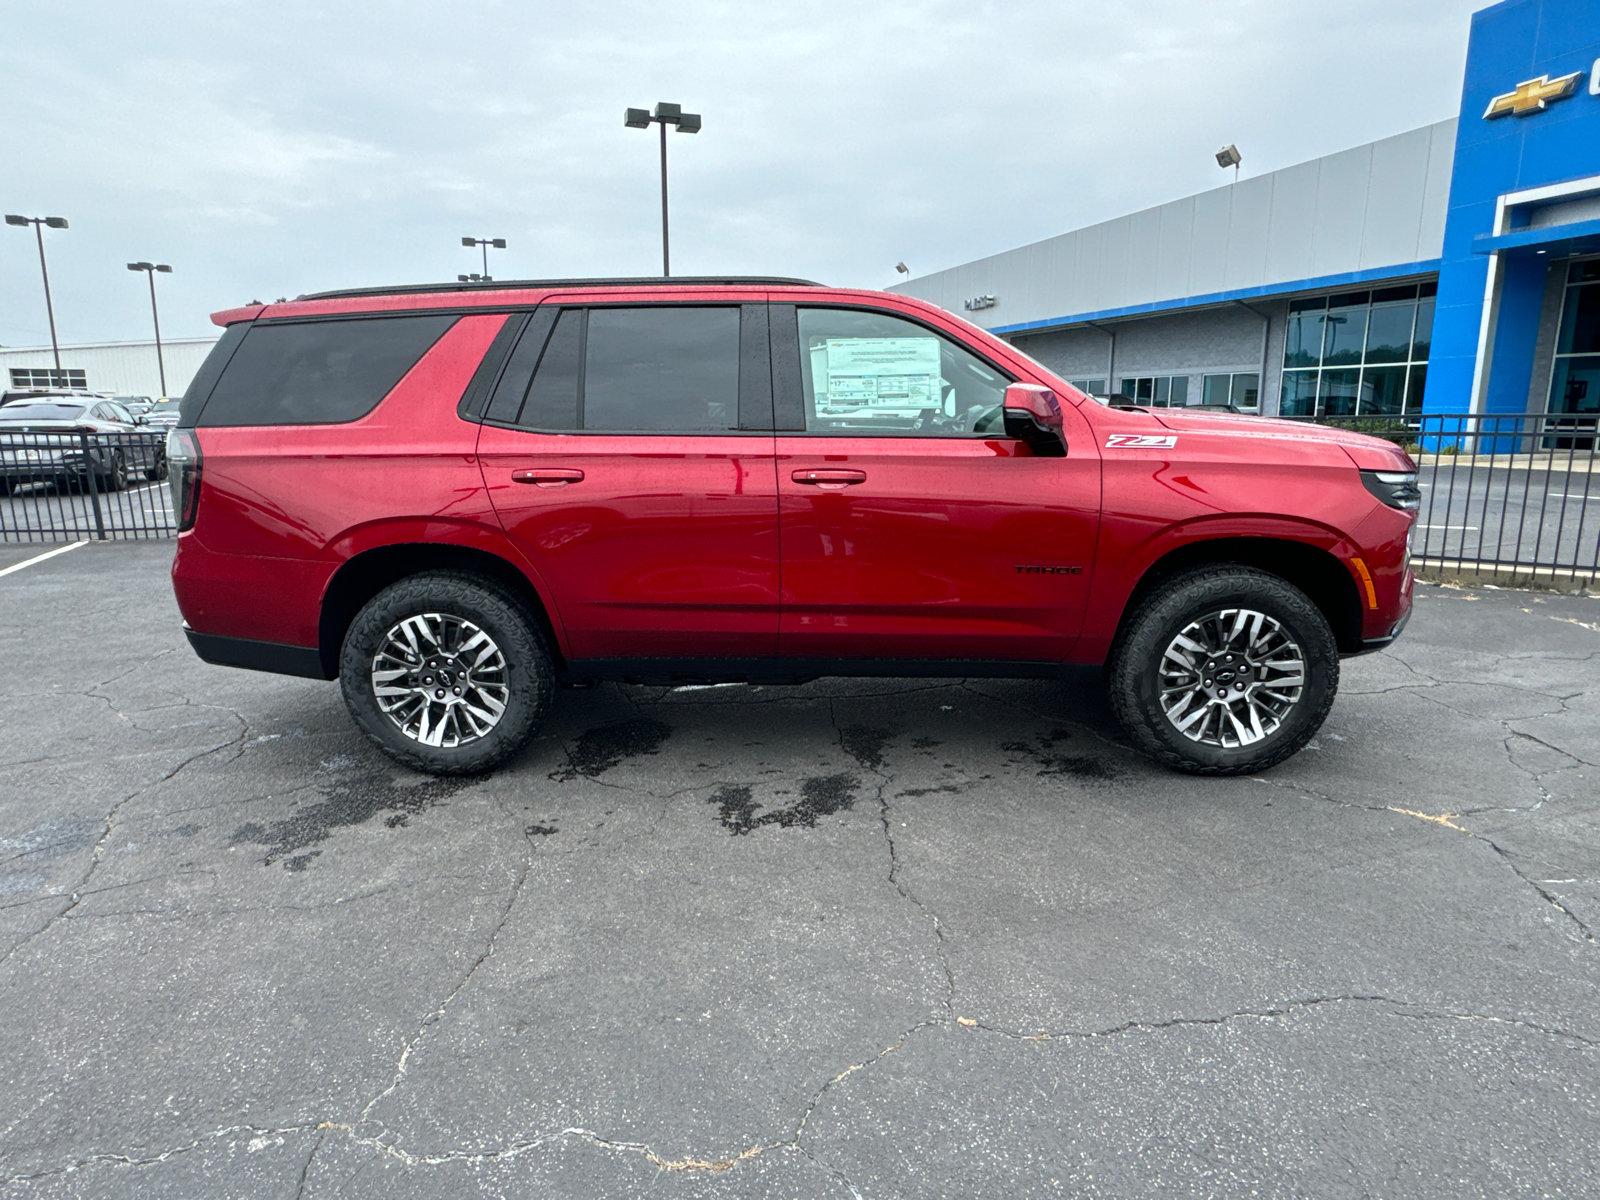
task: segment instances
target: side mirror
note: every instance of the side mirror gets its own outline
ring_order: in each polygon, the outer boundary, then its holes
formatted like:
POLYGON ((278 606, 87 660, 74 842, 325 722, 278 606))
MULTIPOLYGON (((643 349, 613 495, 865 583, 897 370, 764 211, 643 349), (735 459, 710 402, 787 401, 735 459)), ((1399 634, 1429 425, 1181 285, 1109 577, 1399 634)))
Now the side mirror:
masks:
POLYGON ((140 414, 134 417, 134 424, 141 426, 146 426, 150 424, 149 416, 145 414, 140 414))
POLYGON ((1030 419, 1041 427, 1058 431, 1063 427, 1064 418, 1060 403, 1053 390, 1037 384, 1013 383, 1005 391, 1003 405, 1007 419, 1030 419))
POLYGON ((1053 390, 1037 384, 1013 383, 1006 388, 1003 405, 1006 434, 1028 445, 1037 457, 1064 457, 1067 453, 1064 431, 1064 415, 1059 401, 1053 390))

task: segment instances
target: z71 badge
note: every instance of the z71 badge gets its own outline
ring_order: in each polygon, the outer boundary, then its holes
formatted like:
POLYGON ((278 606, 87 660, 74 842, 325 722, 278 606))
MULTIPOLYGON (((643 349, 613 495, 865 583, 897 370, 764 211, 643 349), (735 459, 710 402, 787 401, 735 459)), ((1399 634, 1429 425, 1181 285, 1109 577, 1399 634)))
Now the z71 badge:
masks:
POLYGON ((1176 435, 1111 434, 1105 443, 1107 448, 1173 448, 1176 444, 1176 435))

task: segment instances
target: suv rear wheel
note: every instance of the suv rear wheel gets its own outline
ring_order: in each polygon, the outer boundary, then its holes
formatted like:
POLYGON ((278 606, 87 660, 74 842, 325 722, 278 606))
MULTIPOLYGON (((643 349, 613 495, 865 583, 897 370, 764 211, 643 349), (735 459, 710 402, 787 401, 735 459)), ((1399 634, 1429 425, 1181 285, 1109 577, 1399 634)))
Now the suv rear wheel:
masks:
POLYGON ((1140 749, 1166 766, 1199 775, 1240 775, 1264 770, 1294 755, 1317 733, 1332 706, 1339 677, 1338 646, 1324 615, 1303 592, 1276 576, 1244 566, 1219 566, 1187 571, 1162 585, 1141 603, 1113 654, 1110 676, 1111 701, 1123 726, 1140 749))
POLYGON ((552 702, 554 674, 550 653, 525 606, 490 578, 462 572, 432 572, 405 578, 380 592, 360 610, 345 636, 340 663, 341 690, 350 713, 365 734, 392 758, 419 771, 445 775, 484 772, 516 753, 542 721, 552 702))

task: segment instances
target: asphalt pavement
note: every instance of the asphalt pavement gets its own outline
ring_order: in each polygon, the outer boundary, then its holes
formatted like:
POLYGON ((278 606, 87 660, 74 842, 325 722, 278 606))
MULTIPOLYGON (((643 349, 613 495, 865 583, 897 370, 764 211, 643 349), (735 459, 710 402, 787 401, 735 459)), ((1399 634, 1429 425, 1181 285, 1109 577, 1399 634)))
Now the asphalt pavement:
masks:
MULTIPOLYGON (((1390 652, 1345 663, 1341 695, 1320 737, 1297 758, 1256 779, 1199 780, 1163 772, 1128 751, 1093 683, 826 680, 803 687, 562 691, 552 724, 515 762, 487 779, 440 781, 398 770, 353 732, 335 685, 207 667, 186 648, 166 577, 170 544, 88 545, 0 577, 0 1197, 974 1197, 1583 1197, 1600 1177, 1600 602, 1580 597, 1423 587, 1410 629, 1390 652)), ((0 546, 0 572, 42 550, 0 546)))

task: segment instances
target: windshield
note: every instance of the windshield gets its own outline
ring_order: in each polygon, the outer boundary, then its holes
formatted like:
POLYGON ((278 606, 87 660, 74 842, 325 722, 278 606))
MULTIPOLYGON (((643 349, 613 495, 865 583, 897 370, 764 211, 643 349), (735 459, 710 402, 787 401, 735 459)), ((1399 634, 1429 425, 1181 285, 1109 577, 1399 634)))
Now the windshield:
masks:
POLYGON ((159 401, 149 406, 148 412, 155 413, 176 412, 179 410, 180 400, 176 399, 165 400, 159 401))
POLYGON ((13 402, 0 409, 0 421, 51 420, 73 420, 81 417, 88 406, 80 404, 52 403, 19 403, 13 402))

